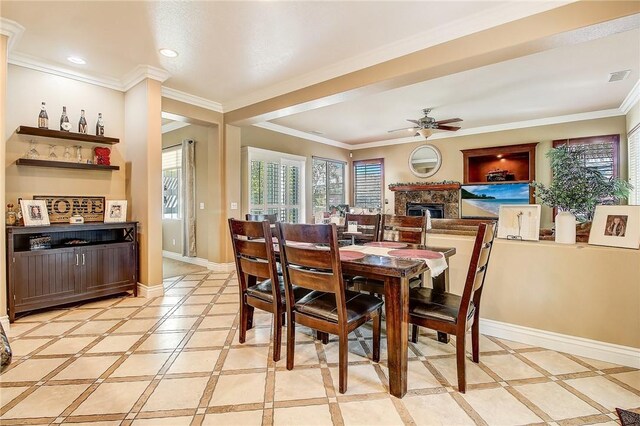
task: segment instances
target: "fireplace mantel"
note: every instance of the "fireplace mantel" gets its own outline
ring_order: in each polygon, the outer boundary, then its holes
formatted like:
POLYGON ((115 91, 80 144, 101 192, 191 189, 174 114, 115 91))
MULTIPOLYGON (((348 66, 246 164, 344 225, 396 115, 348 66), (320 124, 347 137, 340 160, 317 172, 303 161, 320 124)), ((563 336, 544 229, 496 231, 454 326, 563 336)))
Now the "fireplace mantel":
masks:
POLYGON ((416 191, 435 191, 456 190, 460 189, 461 185, 460 183, 434 184, 427 182, 423 184, 401 185, 389 185, 389 190, 396 192, 397 191, 407 192, 416 191))

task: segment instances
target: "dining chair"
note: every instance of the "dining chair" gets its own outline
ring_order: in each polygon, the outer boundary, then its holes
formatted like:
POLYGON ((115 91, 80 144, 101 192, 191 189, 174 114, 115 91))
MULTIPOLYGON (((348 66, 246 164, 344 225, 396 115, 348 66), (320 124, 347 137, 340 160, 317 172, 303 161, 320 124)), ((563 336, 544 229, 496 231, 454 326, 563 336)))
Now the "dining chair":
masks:
POLYGON ((246 214, 245 216, 245 220, 248 221, 258 221, 260 222, 266 220, 271 224, 275 224, 278 220, 278 215, 276 214, 246 214))
MULTIPOLYGON (((398 242, 413 244, 424 244, 427 221, 427 216, 408 216, 386 215, 382 215, 380 230, 380 237, 379 241, 398 242)), ((349 283, 356 289, 360 291, 368 292, 369 294, 380 295, 384 294, 384 282, 382 281, 359 276, 349 279, 349 283)), ((422 283, 421 275, 411 280, 410 286, 420 286, 422 283)))
MULTIPOLYGON (((274 341, 273 360, 279 361, 281 353, 281 345, 282 329, 285 313, 284 282, 282 276, 278 276, 276 269, 276 262, 271 228, 267 219, 261 222, 251 221, 242 221, 230 218, 229 224, 239 285, 240 305, 239 343, 245 343, 247 330, 252 328, 254 308, 273 313, 273 337, 274 341), (279 285, 272 285, 275 281, 279 285)), ((303 289, 296 289, 291 293, 296 297, 301 297, 308 292, 303 289)))
POLYGON ((347 213, 345 219, 345 230, 349 222, 357 222, 357 231, 362 233, 362 235, 355 237, 355 240, 361 242, 366 242, 379 241, 380 235, 381 214, 355 214, 347 213))
POLYGON ((382 300, 371 295, 345 290, 343 278, 335 224, 321 225, 289 224, 277 223, 281 258, 284 269, 287 321, 287 369, 291 370, 294 366, 295 336, 295 325, 300 324, 324 333, 339 335, 339 393, 345 393, 347 388, 348 347, 348 334, 371 319, 373 323, 373 349, 372 360, 379 363, 380 350, 381 308, 383 304, 382 300), (311 290, 306 296, 297 300, 293 285, 311 290))
POLYGON ((477 231, 464 288, 461 296, 446 292, 439 292, 423 287, 411 289, 409 295, 409 321, 412 325, 412 342, 417 342, 419 330, 418 326, 424 327, 456 336, 456 347, 458 390, 463 393, 466 391, 465 355, 465 338, 467 330, 471 327, 472 345, 472 359, 474 363, 479 363, 479 319, 481 295, 494 239, 496 227, 495 221, 488 223, 479 223, 477 231))

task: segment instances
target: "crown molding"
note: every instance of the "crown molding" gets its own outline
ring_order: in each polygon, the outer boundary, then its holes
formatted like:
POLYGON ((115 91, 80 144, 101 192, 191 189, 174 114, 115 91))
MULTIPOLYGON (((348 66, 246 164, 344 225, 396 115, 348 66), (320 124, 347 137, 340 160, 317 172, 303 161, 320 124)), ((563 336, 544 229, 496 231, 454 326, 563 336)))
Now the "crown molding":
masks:
POLYGON ((174 89, 166 87, 162 87, 162 96, 167 98, 186 103, 210 110, 222 113, 224 112, 223 106, 220 103, 194 95, 174 89))
POLYGON ((150 79, 158 81, 162 83, 168 79, 172 75, 165 70, 147 65, 139 65, 124 76, 121 82, 124 91, 127 91, 145 79, 150 79))
POLYGON ((8 51, 11 51, 12 49, 20 39, 26 28, 15 21, 0 17, 0 35, 4 35, 8 37, 8 51))
POLYGON ((316 142, 341 148, 350 150, 353 149, 352 145, 319 136, 276 124, 268 122, 255 123, 254 126, 284 134, 305 139, 316 142))
POLYGON ((14 52, 9 54, 8 63, 14 65, 71 79, 119 91, 123 91, 122 82, 116 78, 100 76, 101 77, 79 72, 62 66, 56 65, 22 53, 14 52))
MULTIPOLYGON (((450 132, 435 133, 427 139, 428 141, 503 131, 581 121, 612 117, 626 115, 619 108, 603 110, 537 119, 472 128, 466 129, 462 129, 454 133, 450 132)), ((384 140, 374 142, 358 144, 349 144, 310 134, 283 126, 267 122, 264 123, 254 124, 254 126, 281 133, 310 140, 321 143, 346 149, 352 151, 364 149, 420 142, 424 142, 426 140, 419 136, 415 136, 384 140)))
POLYGON ((561 1, 513 2, 496 6, 467 17, 458 19, 443 25, 435 27, 408 38, 384 45, 378 48, 325 67, 320 68, 309 73, 286 80, 282 82, 235 99, 223 104, 224 111, 230 111, 294 91, 362 69, 425 49, 459 38, 494 27, 572 3, 576 0, 561 1))
POLYGON ((634 105, 640 101, 640 79, 639 79, 628 94, 621 104, 619 109, 622 113, 626 115, 634 105))
POLYGON ((172 121, 172 122, 162 125, 161 130, 163 135, 164 134, 185 127, 189 126, 191 124, 184 122, 176 121, 172 121))

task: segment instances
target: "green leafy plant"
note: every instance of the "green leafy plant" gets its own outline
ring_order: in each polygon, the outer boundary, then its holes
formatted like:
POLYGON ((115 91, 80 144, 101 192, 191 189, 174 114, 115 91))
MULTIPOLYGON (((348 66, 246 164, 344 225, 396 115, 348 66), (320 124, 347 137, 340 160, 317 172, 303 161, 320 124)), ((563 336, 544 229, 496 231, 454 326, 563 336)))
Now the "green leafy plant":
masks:
POLYGON ((628 182, 613 178, 607 178, 598 170, 587 165, 587 159, 584 149, 564 145, 550 150, 547 155, 551 162, 552 182, 548 187, 538 182, 532 182, 531 186, 535 188, 535 195, 543 204, 573 213, 579 221, 591 221, 597 204, 614 204, 627 197, 632 187, 628 182))

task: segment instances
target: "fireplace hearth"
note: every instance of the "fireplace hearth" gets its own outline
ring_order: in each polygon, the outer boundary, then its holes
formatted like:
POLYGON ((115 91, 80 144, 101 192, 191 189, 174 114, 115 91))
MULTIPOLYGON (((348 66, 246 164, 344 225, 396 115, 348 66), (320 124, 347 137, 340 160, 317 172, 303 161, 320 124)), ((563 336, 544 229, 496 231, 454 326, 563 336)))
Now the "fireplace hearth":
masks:
POLYGON ((459 211, 460 183, 436 184, 432 184, 428 182, 424 184, 400 185, 389 186, 394 193, 394 213, 397 215, 423 215, 425 209, 430 211, 432 218, 455 219, 459 219, 459 211))
POLYGON ((430 214, 430 218, 444 218, 445 210, 443 203, 418 203, 408 202, 406 208, 406 216, 423 216, 427 210, 430 214))

